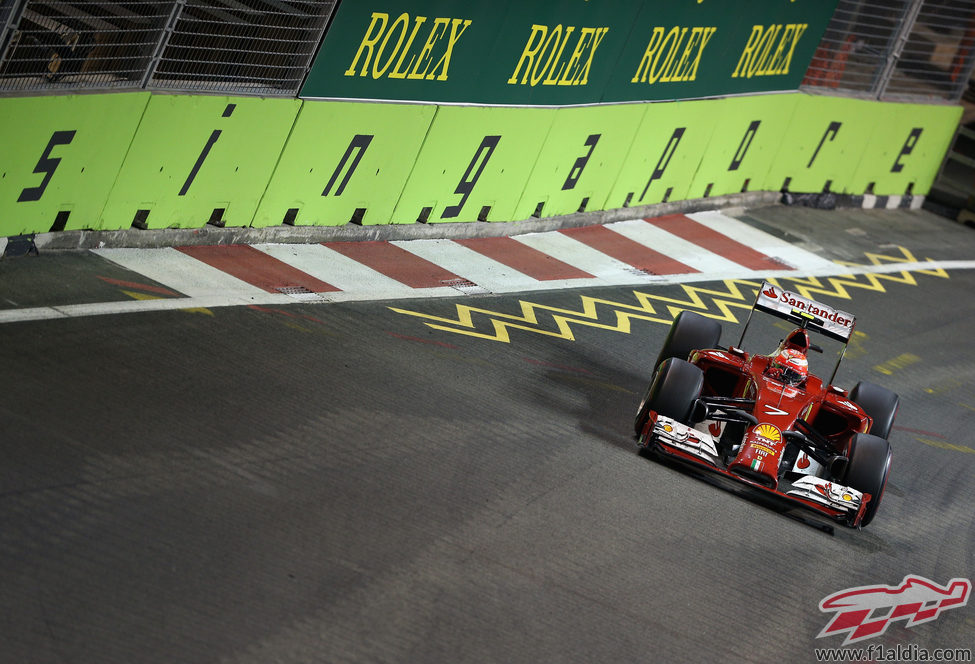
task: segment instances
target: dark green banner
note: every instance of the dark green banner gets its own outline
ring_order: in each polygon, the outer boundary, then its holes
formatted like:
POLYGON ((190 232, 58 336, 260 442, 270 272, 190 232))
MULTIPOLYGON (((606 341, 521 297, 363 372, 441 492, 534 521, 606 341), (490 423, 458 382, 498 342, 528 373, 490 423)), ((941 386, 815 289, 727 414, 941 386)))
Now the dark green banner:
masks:
POLYGON ((488 3, 450 0, 345 0, 339 7, 300 95, 305 98, 393 100, 501 105, 564 105, 689 98, 797 89, 834 10, 837 0, 751 0, 747 3, 719 0, 504 0, 488 3))

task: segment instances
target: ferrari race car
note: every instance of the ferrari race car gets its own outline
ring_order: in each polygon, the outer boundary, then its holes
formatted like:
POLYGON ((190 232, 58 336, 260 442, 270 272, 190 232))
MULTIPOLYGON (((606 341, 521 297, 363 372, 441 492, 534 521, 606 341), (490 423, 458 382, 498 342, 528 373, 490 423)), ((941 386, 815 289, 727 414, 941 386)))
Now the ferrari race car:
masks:
POLYGON ((764 281, 736 346, 720 348, 721 323, 687 310, 677 315, 655 364, 653 378, 639 406, 634 424, 641 455, 663 456, 698 466, 741 482, 785 502, 787 507, 806 508, 848 527, 865 527, 875 516, 882 499, 891 464, 889 437, 899 405, 899 395, 876 384, 860 381, 849 393, 832 384, 853 333, 855 322, 854 316, 764 281), (770 355, 750 354, 742 349, 743 340, 756 311, 789 321, 795 328, 770 355), (807 353, 824 351, 810 340, 810 332, 843 344, 828 384, 808 371, 807 353))

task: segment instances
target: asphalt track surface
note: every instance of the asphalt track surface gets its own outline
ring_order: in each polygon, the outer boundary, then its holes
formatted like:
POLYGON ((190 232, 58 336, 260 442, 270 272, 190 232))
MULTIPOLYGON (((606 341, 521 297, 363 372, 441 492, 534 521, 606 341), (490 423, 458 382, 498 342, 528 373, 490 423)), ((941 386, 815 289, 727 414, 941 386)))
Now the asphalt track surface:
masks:
MULTIPOLYGON (((390 302, 360 302, 137 313, 9 323, 0 326, 0 601, 0 662, 223 662, 590 662, 813 661, 815 647, 839 647, 840 637, 816 638, 831 617, 818 609, 821 598, 852 586, 899 583, 909 573, 936 581, 975 577, 975 297, 975 274, 968 268, 847 279, 844 294, 825 278, 818 283, 838 294, 818 298, 858 315, 857 335, 836 382, 848 388, 863 377, 899 392, 903 402, 892 439, 894 465, 881 511, 868 529, 826 531, 635 453, 631 420, 668 325, 635 317, 623 332, 616 312, 636 303, 634 291, 687 300, 680 284, 390 302), (511 328, 508 343, 468 334, 493 335, 492 316, 479 314, 473 328, 433 329, 428 316, 458 319, 457 303, 516 317, 528 301, 539 306, 537 330, 511 328), (567 339, 546 307, 580 312, 584 296, 604 300, 597 326, 573 323, 567 339)), ((748 212, 740 218, 834 260, 883 264, 908 260, 964 261, 975 259, 975 231, 920 211, 814 210, 776 206, 748 212)), ((119 287, 103 279, 87 288, 93 270, 121 282, 134 277, 89 255, 9 259, 0 264, 0 294, 5 308, 118 297, 119 287)), ((902 620, 865 645, 972 648, 975 608, 971 604, 909 629, 902 620)), ((724 342, 736 340, 740 326, 724 322, 724 342)), ((728 283, 693 284, 725 293, 728 283)), ((756 352, 776 341, 756 336, 756 352)))

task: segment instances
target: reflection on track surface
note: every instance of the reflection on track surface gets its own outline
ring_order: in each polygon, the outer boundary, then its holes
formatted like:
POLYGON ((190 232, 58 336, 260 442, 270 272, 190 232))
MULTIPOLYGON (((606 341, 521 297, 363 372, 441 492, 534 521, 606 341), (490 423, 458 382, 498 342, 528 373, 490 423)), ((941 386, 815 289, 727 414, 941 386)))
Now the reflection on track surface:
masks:
MULTIPOLYGON (((12 323, 1 326, 0 360, 7 388, 1 402, 0 534, 1 651, 10 662, 374 662, 814 661, 814 648, 840 646, 840 638, 815 638, 830 617, 818 609, 821 598, 855 585, 896 584, 909 573, 940 582, 973 575, 975 374, 975 273, 949 269, 944 275, 909 272, 915 281, 881 279, 882 289, 852 287, 817 297, 858 315, 858 334, 837 379, 845 387, 865 378, 899 391, 903 403, 892 438, 894 464, 883 507, 868 529, 827 534, 681 471, 637 456, 631 437, 632 416, 673 313, 658 303, 689 297, 683 285, 640 287, 661 317, 630 315, 628 334, 600 325, 570 324, 571 337, 507 325, 508 343, 456 331, 495 332, 491 315, 458 326, 458 304, 525 317, 524 301, 547 314, 544 330, 558 330, 552 311, 581 312, 585 300, 628 304, 599 314, 613 326, 640 301, 632 286, 420 301, 269 305, 12 323), (431 317, 454 321, 439 328, 431 317)), ((975 259, 973 232, 922 213, 769 209, 752 212, 746 221, 767 231, 789 232, 830 259, 854 262, 904 246, 920 259, 975 259)), ((909 629, 896 622, 876 643, 934 648, 967 647, 975 620, 970 606, 909 629)), ((774 328, 751 349, 767 352, 776 341, 774 328)), ((698 288, 728 291, 721 281, 695 284, 698 288)), ((737 338, 739 326, 724 321, 726 339, 737 338)))

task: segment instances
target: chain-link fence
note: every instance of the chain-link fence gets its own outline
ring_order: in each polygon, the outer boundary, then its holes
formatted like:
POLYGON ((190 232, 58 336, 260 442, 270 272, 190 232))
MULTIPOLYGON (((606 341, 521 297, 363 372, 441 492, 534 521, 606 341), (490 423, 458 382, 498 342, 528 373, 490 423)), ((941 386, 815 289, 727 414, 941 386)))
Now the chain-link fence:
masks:
POLYGON ((889 100, 920 101, 958 101, 967 88, 975 57, 975 0, 841 0, 812 60, 803 84, 803 89, 889 100))
POLYGON ((0 33, 0 93, 72 91, 82 89, 164 89, 242 94, 294 96, 298 92, 337 0, 295 2, 282 0, 244 0, 110 1, 6 0, 0 9, 0 20, 7 14, 5 36, 0 33))
POLYGON ((975 57, 975 0, 926 0, 918 10, 915 21, 903 44, 882 95, 887 99, 914 99, 920 93, 935 98, 957 101, 966 90, 975 57))
MULTIPOLYGON (((264 95, 295 95, 300 88, 337 0, 131 0, 0 0, 0 94, 116 89, 161 89, 264 95)), ((967 89, 975 55, 975 0, 840 0, 808 70, 802 89, 890 100, 957 101, 967 89)))

